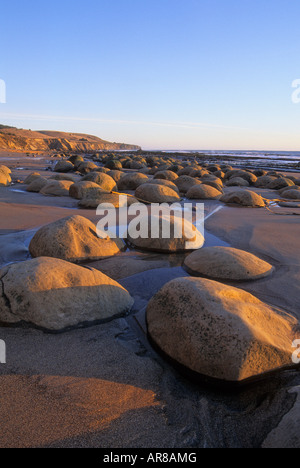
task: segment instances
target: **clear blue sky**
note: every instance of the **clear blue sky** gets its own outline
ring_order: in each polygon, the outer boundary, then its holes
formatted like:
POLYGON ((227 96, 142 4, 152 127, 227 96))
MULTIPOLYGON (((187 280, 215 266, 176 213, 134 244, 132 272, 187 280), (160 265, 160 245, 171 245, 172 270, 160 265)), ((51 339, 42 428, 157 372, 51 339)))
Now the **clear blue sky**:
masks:
POLYGON ((5 80, 7 87, 7 104, 0 104, 0 122, 24 128, 74 131, 94 134, 108 140, 140 144, 143 148, 186 149, 273 149, 300 150, 300 105, 293 104, 291 98, 293 81, 300 78, 300 0, 53 0, 49 2, 38 0, 12 0, 1 4, 0 55, 0 79, 5 80))

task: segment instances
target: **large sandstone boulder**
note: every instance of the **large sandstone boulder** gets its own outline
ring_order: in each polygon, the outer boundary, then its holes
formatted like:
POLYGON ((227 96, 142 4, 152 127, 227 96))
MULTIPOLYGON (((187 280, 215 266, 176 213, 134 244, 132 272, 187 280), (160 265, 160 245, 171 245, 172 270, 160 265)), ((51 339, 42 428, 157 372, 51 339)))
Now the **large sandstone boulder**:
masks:
POLYGON ((250 184, 249 183, 245 178, 238 177, 234 177, 230 179, 229 179, 226 185, 229 187, 238 186, 245 187, 249 187, 250 184))
POLYGON ((179 190, 177 186, 172 181, 161 179, 149 179, 149 181, 147 181, 147 184, 162 185, 170 188, 179 194, 179 190))
POLYGON ((70 181, 74 183, 75 183, 81 180, 81 176, 73 174, 70 174, 62 173, 60 174, 56 174, 50 177, 49 180, 70 181))
POLYGON ((248 171, 240 170, 235 170, 228 172, 225 177, 228 179, 237 178, 241 178, 247 181, 249 185, 254 184, 257 182, 257 177, 252 173, 248 171))
POLYGON ((10 176, 11 172, 11 170, 7 167, 3 165, 0 165, 0 173, 1 173, 7 176, 10 176))
POLYGON ((113 240, 108 237, 106 233, 99 233, 103 238, 98 237, 95 226, 92 222, 87 219, 80 216, 74 216, 62 219, 43 227, 36 233, 31 242, 29 248, 32 257, 39 257, 44 256, 57 258, 76 263, 88 260, 97 260, 103 258, 112 256, 120 252, 124 247, 123 241, 119 239, 113 240))
POLYGON ((243 206, 252 207, 265 207, 265 203, 262 197, 254 192, 245 190, 234 192, 227 194, 225 194, 220 200, 225 203, 230 204, 235 204, 243 206))
POLYGON ((144 201, 152 203, 172 203, 180 201, 180 197, 177 192, 166 186, 153 184, 143 184, 136 189, 135 193, 135 197, 141 201, 144 201))
POLYGON ((186 258, 184 264, 190 274, 197 276, 204 276, 215 279, 239 281, 257 280, 269 276, 274 270, 272 265, 245 251, 227 247, 206 247, 191 254, 186 258))
POLYGON ((107 173, 110 177, 114 179, 117 184, 118 184, 118 182, 122 179, 120 178, 124 177, 124 172, 123 172, 119 170, 112 170, 107 173))
POLYGON ((64 197, 62 196, 68 197, 69 195, 69 190, 73 183, 72 181, 66 181, 48 180, 46 185, 44 185, 40 191, 41 194, 47 196, 53 196, 64 197))
POLYGON ((36 172, 34 172, 30 174, 25 178, 24 183, 24 185, 29 185, 35 180, 41 177, 40 173, 36 172))
POLYGON ((117 170, 122 169, 122 163, 118 160, 110 160, 105 164, 105 168, 109 169, 110 170, 117 170))
POLYGON ((281 177, 280 177, 269 183, 267 187, 269 189, 279 190, 285 187, 293 186, 295 185, 293 181, 287 178, 281 177))
POLYGON ((294 189, 296 190, 287 190, 283 192, 281 196, 286 199, 299 200, 300 200, 300 190, 294 189))
POLYGON ((71 171, 74 170, 74 165, 69 161, 59 161, 56 165, 54 169, 54 172, 62 173, 66 173, 71 171))
POLYGON ((144 250, 169 253, 181 252, 198 249, 203 247, 205 241, 203 235, 192 224, 187 221, 183 222, 181 216, 175 216, 171 214, 170 215, 158 216, 153 215, 145 217, 140 221, 141 226, 145 226, 146 238, 140 236, 136 238, 132 238, 130 231, 127 239, 130 244, 139 249, 144 250))
POLYGON ((36 192, 34 193, 40 192, 40 191, 43 187, 47 185, 48 181, 46 178, 42 177, 37 177, 39 178, 36 178, 27 186, 26 191, 31 192, 36 192))
POLYGON ((276 177, 265 175, 260 177, 259 177, 254 185, 257 188, 266 188, 273 182, 277 180, 276 177))
POLYGON ((289 208, 300 208, 300 203, 294 202, 279 201, 278 204, 280 207, 289 208))
POLYGON ((11 176, 8 174, 3 173, 5 172, 0 172, 0 186, 9 186, 12 180, 11 181, 11 176))
POLYGON ((175 172, 167 170, 165 171, 159 171, 155 174, 154 179, 160 179, 164 180, 175 181, 178 177, 178 176, 175 172))
POLYGON ((130 174, 126 174, 119 180, 118 185, 119 190, 135 190, 142 184, 146 183, 149 179, 147 175, 139 173, 132 173, 130 174))
POLYGON ((188 199, 207 200, 216 200, 220 199, 223 194, 223 193, 219 191, 215 188, 211 186, 203 184, 199 185, 195 185, 187 192, 186 196, 188 199))
POLYGON ((299 325, 296 319, 287 314, 264 303, 245 291, 210 280, 197 278, 179 278, 168 283, 158 292, 150 302, 147 309, 148 332, 152 340, 167 356, 197 377, 203 377, 233 384, 244 383, 251 379, 263 378, 270 372, 291 368, 292 343, 299 334, 299 325))
POLYGON ((219 191, 219 192, 223 193, 223 188, 224 188, 222 180, 218 178, 213 176, 208 176, 210 177, 203 177, 199 179, 202 184, 207 185, 213 187, 219 191))
POLYGON ((96 170, 100 167, 95 164, 96 163, 88 162, 82 162, 77 166, 77 170, 82 174, 87 174, 91 172, 98 171, 96 170))
POLYGON ((80 181, 70 186, 69 193, 70 197, 80 200, 84 198, 87 198, 92 199, 97 198, 103 193, 108 193, 103 190, 99 185, 93 182, 85 181, 80 181))
POLYGON ((189 189, 195 185, 200 185, 201 183, 200 181, 189 176, 185 175, 183 175, 176 179, 174 183, 175 183, 181 193, 186 194, 189 190, 189 189))
POLYGON ((0 271, 0 280, 2 284, 0 295, 0 321, 7 323, 27 322, 52 331, 61 331, 67 328, 108 320, 126 313, 130 310, 133 304, 133 300, 127 291, 119 284, 100 272, 91 268, 85 268, 57 259, 44 257, 7 266, 0 271))
POLYGON ((82 181, 86 181, 93 182, 97 184, 104 190, 108 192, 115 191, 117 191, 117 185, 114 179, 108 175, 104 173, 98 172, 92 172, 83 177, 82 181))

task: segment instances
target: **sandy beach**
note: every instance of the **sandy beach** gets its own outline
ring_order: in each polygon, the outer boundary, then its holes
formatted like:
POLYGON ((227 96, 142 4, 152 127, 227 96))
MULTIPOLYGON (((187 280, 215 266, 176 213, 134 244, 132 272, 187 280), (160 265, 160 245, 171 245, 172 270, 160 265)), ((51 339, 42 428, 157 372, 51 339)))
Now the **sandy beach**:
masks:
MULTIPOLYGON (((182 266, 187 254, 169 254, 141 251, 131 249, 110 258, 87 263, 92 267, 104 273, 127 289, 135 301, 130 315, 106 323, 53 334, 28 325, 14 326, 3 325, 0 329, 0 339, 5 341, 7 348, 7 364, 0 366, 1 447, 20 447, 186 448, 299 446, 300 440, 297 434, 300 376, 298 371, 292 370, 280 373, 265 381, 248 386, 237 392, 214 389, 191 381, 182 375, 155 351, 148 340, 145 322, 145 310, 149 301, 165 284, 174 279, 190 276, 182 266), (293 438, 287 437, 293 431, 293 438)), ((299 208, 282 208, 277 206, 259 209, 225 205, 217 200, 206 200, 205 204, 206 222, 206 246, 230 246, 253 254, 275 266, 275 272, 269 277, 252 282, 239 282, 237 287, 249 292, 265 303, 280 308, 300 320, 300 295, 299 208)), ((47 168, 53 167, 53 161, 46 157, 30 159, 21 154, 1 153, 0 163, 11 168, 13 185, 0 188, 0 267, 13 262, 21 262, 30 258, 28 247, 31 239, 40 227, 75 214, 97 223, 95 210, 79 209, 77 200, 69 197, 52 197, 26 192, 23 182, 30 173, 37 172, 46 177, 53 175, 47 168)), ((267 199, 274 199, 274 191, 250 187, 253 191, 267 199)), ((237 187, 225 187, 225 194, 242 189, 237 187)))

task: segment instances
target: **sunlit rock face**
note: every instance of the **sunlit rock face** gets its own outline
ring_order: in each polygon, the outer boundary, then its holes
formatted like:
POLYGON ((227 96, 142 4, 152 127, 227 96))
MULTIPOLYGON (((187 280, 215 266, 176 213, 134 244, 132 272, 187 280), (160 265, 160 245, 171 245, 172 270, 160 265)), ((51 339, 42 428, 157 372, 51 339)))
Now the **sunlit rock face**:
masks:
POLYGON ((11 171, 8 167, 1 165, 0 166, 0 186, 6 186, 10 185, 11 181, 11 171))
POLYGON ((119 284, 97 270, 85 268, 57 259, 44 257, 7 266, 0 271, 0 280, 2 288, 0 296, 0 321, 7 323, 17 323, 23 321, 48 330, 59 331, 82 324, 87 324, 110 319, 128 312, 133 304, 133 300, 128 292, 119 284))
POLYGON ((184 264, 186 268, 192 275, 208 277, 214 279, 220 279, 238 281, 242 281, 257 280, 269 276, 274 270, 273 266, 252 254, 241 250, 228 247, 207 247, 191 254, 186 258, 184 264))
POLYGON ((101 238, 99 237, 101 233, 99 229, 96 233, 96 228, 94 224, 86 218, 79 216, 72 216, 57 221, 41 228, 34 236, 29 247, 30 254, 35 258, 44 256, 57 258, 75 263, 79 263, 88 260, 99 260, 99 259, 112 256, 120 252, 124 247, 123 241, 119 239, 111 240, 107 234, 103 232, 101 238))
POLYGON ((143 184, 136 189, 135 195, 137 199, 151 203, 171 203, 180 201, 180 197, 177 192, 171 188, 167 186, 156 184, 143 184))
POLYGON ((152 215, 142 217, 139 221, 145 232, 138 236, 131 234, 130 224, 129 227, 129 233, 127 239, 130 244, 139 249, 160 252, 170 253, 181 252, 199 249, 203 247, 205 241, 204 237, 190 221, 181 218, 181 216, 167 215, 160 216, 152 215))
POLYGON ((179 278, 168 283, 158 292, 150 302, 147 309, 147 320, 149 336, 162 352, 174 361, 198 376, 207 377, 216 381, 234 384, 247 382, 248 379, 256 379, 274 371, 281 370, 292 366, 292 344, 299 331, 297 320, 282 311, 271 307, 245 291, 210 280, 197 278, 179 278))

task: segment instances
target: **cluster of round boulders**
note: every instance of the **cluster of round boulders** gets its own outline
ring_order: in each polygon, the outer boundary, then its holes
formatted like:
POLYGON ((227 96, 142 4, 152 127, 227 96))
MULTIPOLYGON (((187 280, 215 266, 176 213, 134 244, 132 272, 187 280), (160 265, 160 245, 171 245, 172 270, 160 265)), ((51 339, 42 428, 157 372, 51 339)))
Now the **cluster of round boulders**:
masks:
POLYGON ((266 206, 264 201, 262 197, 254 192, 252 191, 243 190, 239 191, 225 194, 220 200, 225 203, 227 204, 231 204, 249 207, 264 207, 266 206))
POLYGON ((138 200, 150 203, 172 203, 180 201, 180 197, 178 194, 178 192, 167 186, 156 184, 146 184, 148 183, 140 185, 135 192, 135 196, 138 200))
POLYGON ((0 322, 13 324, 24 322, 52 331, 62 331, 68 328, 110 320, 116 317, 127 313, 131 308, 134 302, 129 293, 119 284, 97 270, 90 268, 84 268, 62 260, 51 258, 43 257, 7 266, 0 270, 0 278, 3 286, 0 295, 0 322))
POLYGON ((241 250, 228 247, 206 247, 192 253, 185 259, 184 264, 188 272, 194 276, 202 276, 215 279, 234 281, 241 281, 258 280, 269 276, 274 270, 273 266, 252 254, 241 250))
POLYGON ((75 263, 86 261, 97 260, 108 257, 114 256, 124 249, 124 244, 122 240, 118 239, 114 240, 109 237, 107 233, 97 230, 94 224, 86 218, 79 216, 71 216, 57 221, 39 229, 31 241, 29 248, 31 256, 35 258, 44 256, 57 258, 75 263))
POLYGON ((9 186, 12 181, 11 178, 11 170, 5 166, 1 165, 0 168, 0 186, 9 186))
POLYGON ((191 375, 233 385, 264 377, 270 373, 291 367, 291 344, 297 336, 298 320, 262 302, 248 292, 211 280, 199 278, 180 278, 167 283, 150 301, 147 308, 147 318, 148 332, 152 341, 165 355, 191 375))
POLYGON ((167 253, 176 253, 199 249, 203 247, 205 241, 203 236, 194 225, 180 216, 176 216, 170 212, 169 214, 144 216, 139 221, 141 233, 137 237, 135 232, 131 232, 129 224, 128 236, 127 239, 130 244, 138 249, 152 251, 167 253))

